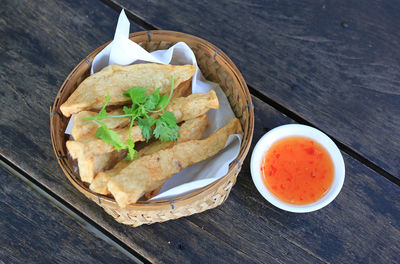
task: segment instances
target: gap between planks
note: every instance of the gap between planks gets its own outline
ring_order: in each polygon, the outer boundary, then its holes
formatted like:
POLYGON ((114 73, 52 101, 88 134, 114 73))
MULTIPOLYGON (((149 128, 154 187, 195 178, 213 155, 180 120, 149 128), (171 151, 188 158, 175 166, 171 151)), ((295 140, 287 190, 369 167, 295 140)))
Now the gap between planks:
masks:
POLYGON ((140 27, 146 30, 156 30, 160 29, 146 22, 143 18, 139 17, 140 16, 131 12, 131 11, 117 3, 112 0, 100 0, 101 2, 115 11, 119 13, 120 13, 123 8, 125 11, 126 16, 132 21, 140 27))
POLYGON ((118 250, 130 259, 135 263, 141 264, 146 263, 151 263, 151 262, 127 246, 121 241, 103 228, 64 201, 54 193, 23 171, 13 164, 2 155, 0 155, 0 166, 21 180, 32 189, 38 193, 43 197, 69 215, 77 221, 85 226, 91 232, 97 237, 101 239, 118 250))
MULTIPOLYGON (((348 146, 338 140, 331 135, 327 133, 302 117, 269 97, 252 86, 247 84, 251 94, 298 123, 310 126, 320 130, 329 136, 337 145, 339 149, 377 173, 384 177, 391 182, 400 187, 400 178, 396 178, 396 177, 379 166, 348 146)), ((161 29, 147 22, 142 18, 138 15, 134 13, 112 0, 99 0, 103 3, 112 9, 119 13, 123 8, 126 14, 129 19, 140 27, 146 30, 158 30, 161 29)))

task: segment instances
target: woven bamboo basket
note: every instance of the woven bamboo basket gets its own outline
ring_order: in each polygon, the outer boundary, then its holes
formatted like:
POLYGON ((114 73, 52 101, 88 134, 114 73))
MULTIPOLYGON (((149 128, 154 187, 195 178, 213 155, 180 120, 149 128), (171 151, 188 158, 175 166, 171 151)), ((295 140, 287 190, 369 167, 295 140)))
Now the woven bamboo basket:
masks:
POLYGON ((205 40, 187 34, 171 31, 156 30, 150 31, 137 32, 130 35, 130 39, 137 43, 149 52, 162 49, 167 49, 178 42, 184 41, 194 52, 199 66, 205 78, 219 84, 227 96, 236 117, 240 119, 244 133, 239 156, 230 164, 228 173, 222 178, 217 181, 191 193, 171 200, 151 201, 139 201, 124 208, 120 208, 112 197, 100 195, 91 191, 80 179, 78 174, 73 169, 73 162, 67 153, 66 144, 68 136, 64 134, 69 118, 64 117, 60 111, 60 106, 85 78, 89 76, 91 64, 94 58, 109 42, 96 49, 76 66, 63 83, 50 110, 50 124, 52 145, 59 163, 65 174, 74 186, 87 197, 99 205, 118 222, 135 227, 140 225, 166 221, 202 212, 222 204, 227 198, 239 172, 243 161, 249 150, 253 134, 254 124, 254 111, 251 97, 246 84, 240 72, 226 54, 205 40))

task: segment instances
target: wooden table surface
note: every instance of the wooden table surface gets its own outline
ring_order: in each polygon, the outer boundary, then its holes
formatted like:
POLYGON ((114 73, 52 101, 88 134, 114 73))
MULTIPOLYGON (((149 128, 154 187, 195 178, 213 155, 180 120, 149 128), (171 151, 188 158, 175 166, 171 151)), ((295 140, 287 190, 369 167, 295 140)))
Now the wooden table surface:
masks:
POLYGON ((85 0, 79 1, 57 0, 3 0, 0 9, 0 154, 0 225, 2 233, 0 240, 0 263, 268 263, 400 263, 400 3, 396 1, 272 1, 201 1, 85 0), (75 65, 94 49, 113 38, 117 18, 123 6, 131 21, 131 32, 158 29, 181 31, 206 39, 220 48, 235 62, 248 84, 255 107, 255 128, 252 147, 265 132, 281 124, 300 123, 313 126, 325 132, 337 143, 345 159, 346 177, 342 191, 330 205, 318 211, 305 214, 293 214, 278 209, 265 201, 257 191, 251 179, 248 156, 229 197, 223 205, 209 211, 172 221, 134 228, 117 223, 97 205, 87 199, 69 183, 56 161, 51 144, 49 130, 49 109, 61 84, 75 65))

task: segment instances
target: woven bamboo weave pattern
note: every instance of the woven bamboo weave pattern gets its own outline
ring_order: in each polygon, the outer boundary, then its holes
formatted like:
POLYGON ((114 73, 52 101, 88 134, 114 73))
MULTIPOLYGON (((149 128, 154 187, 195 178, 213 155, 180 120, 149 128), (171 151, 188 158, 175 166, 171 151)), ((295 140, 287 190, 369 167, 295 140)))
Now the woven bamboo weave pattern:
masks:
POLYGON ((181 33, 170 31, 155 30, 150 32, 139 32, 131 34, 130 38, 150 52, 155 50, 166 49, 179 42, 184 42, 191 47, 196 57, 198 65, 206 79, 218 83, 226 94, 236 116, 240 119, 244 133, 240 152, 235 162, 231 163, 227 175, 215 182, 205 187, 172 200, 154 201, 139 201, 135 204, 130 205, 123 209, 118 206, 112 197, 98 195, 90 190, 87 185, 81 182, 79 176, 73 169, 73 162, 66 149, 65 143, 68 139, 64 132, 69 120, 61 114, 59 107, 89 74, 90 70, 90 65, 94 58, 108 43, 96 49, 86 59, 81 61, 70 74, 62 85, 50 110, 51 136, 53 147, 61 168, 74 186, 87 197, 99 205, 118 222, 134 227, 140 225, 166 221, 202 212, 220 205, 226 200, 240 170, 241 165, 250 147, 254 125, 254 114, 250 94, 242 76, 236 67, 224 53, 208 42, 193 36, 181 33))

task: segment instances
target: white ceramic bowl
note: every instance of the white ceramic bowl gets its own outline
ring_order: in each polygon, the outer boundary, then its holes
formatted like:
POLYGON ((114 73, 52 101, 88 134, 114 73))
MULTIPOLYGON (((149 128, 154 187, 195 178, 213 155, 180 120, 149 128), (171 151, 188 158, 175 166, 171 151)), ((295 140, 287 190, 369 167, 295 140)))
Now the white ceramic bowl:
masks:
POLYGON ((343 185, 345 176, 345 168, 343 158, 340 151, 332 140, 327 135, 316 129, 308 126, 296 124, 289 124, 274 128, 264 135, 257 143, 252 154, 250 167, 253 181, 257 189, 264 198, 272 204, 281 209, 292 212, 299 213, 311 212, 322 208, 334 200, 339 193, 343 185), (317 201, 306 205, 294 205, 282 201, 272 194, 263 184, 261 172, 261 164, 263 157, 270 147, 278 140, 293 136, 300 136, 309 138, 319 143, 327 150, 330 155, 334 165, 334 177, 332 185, 326 194, 317 201))

